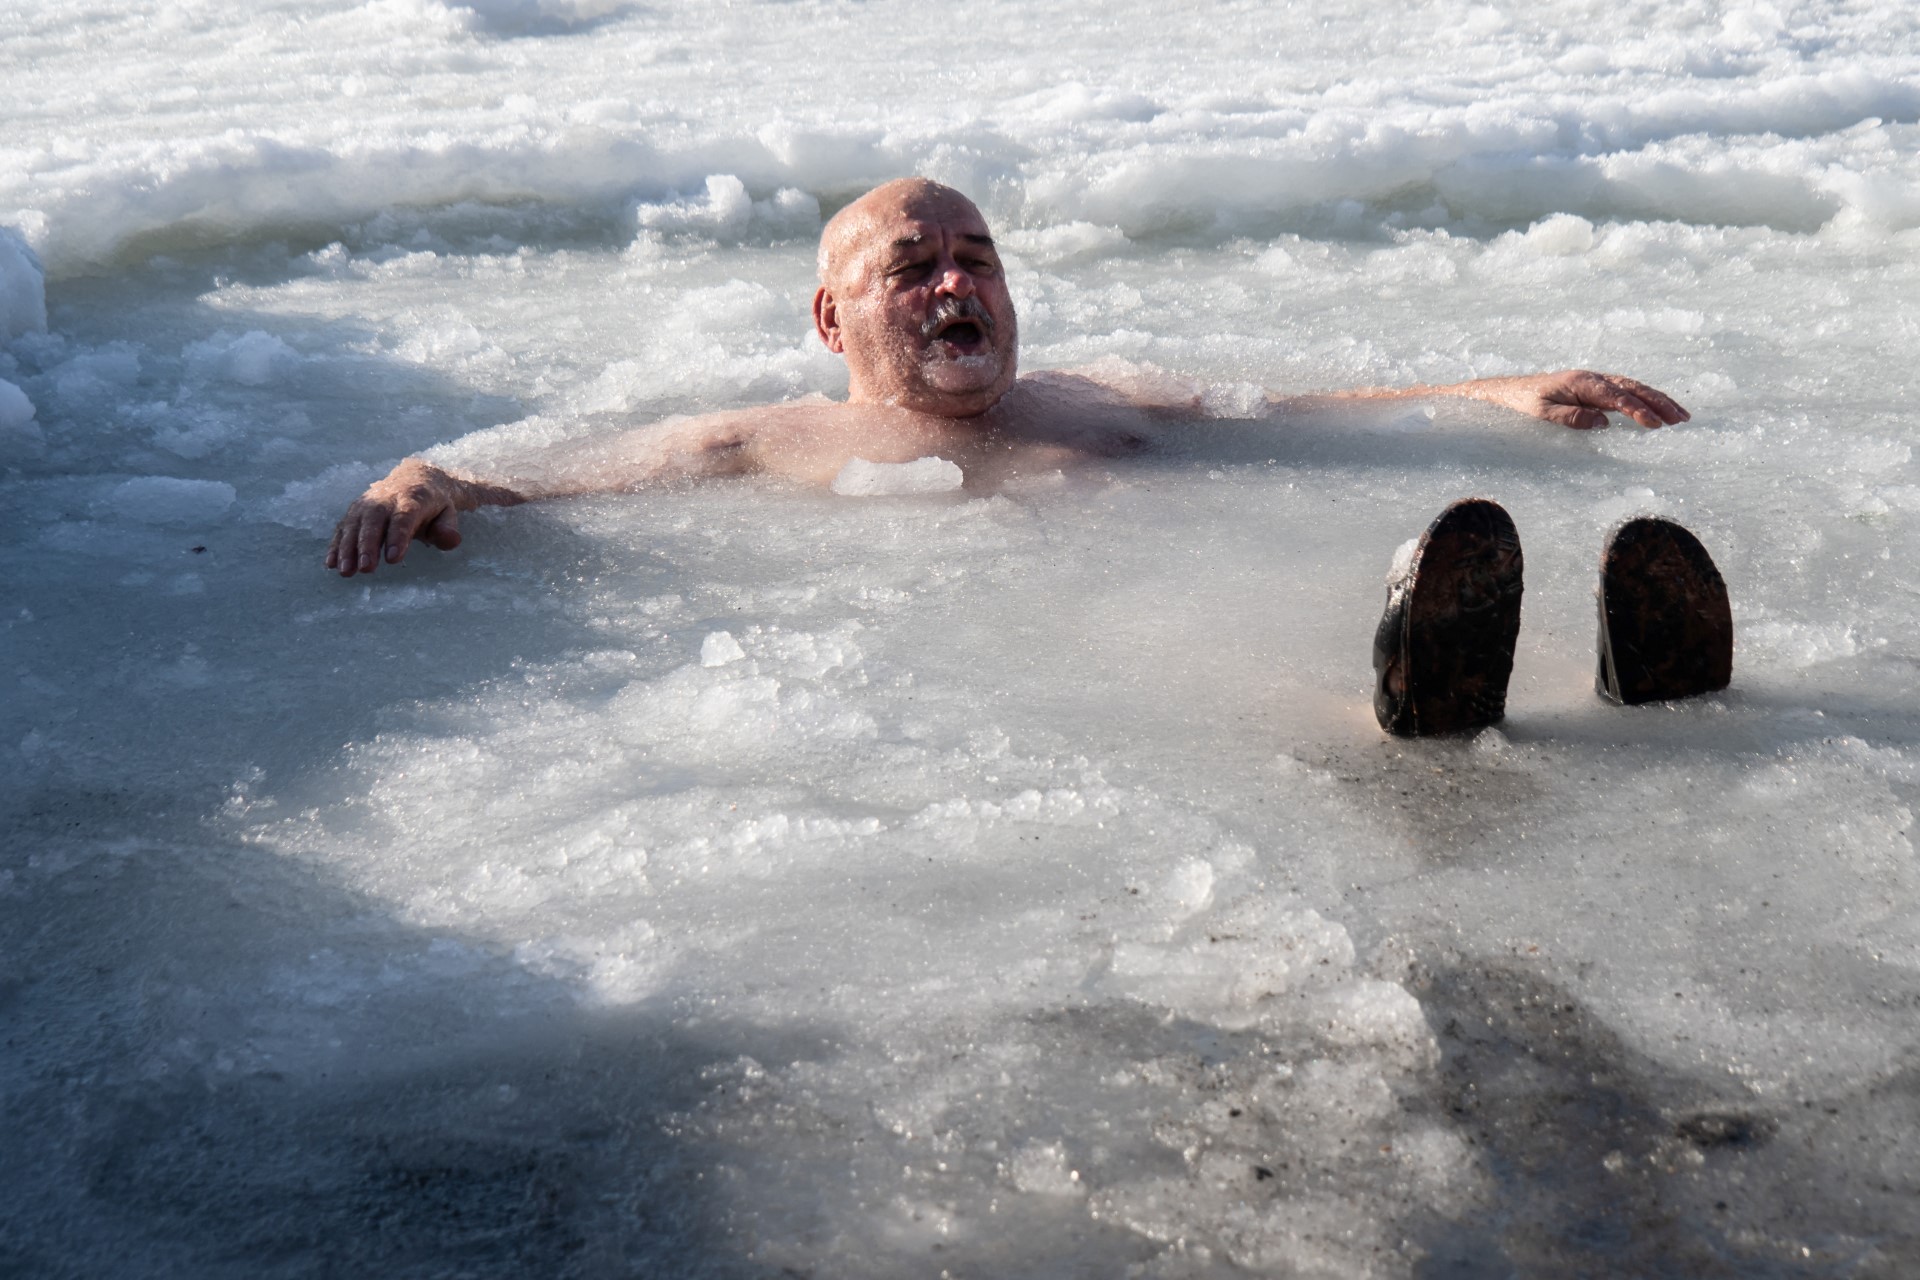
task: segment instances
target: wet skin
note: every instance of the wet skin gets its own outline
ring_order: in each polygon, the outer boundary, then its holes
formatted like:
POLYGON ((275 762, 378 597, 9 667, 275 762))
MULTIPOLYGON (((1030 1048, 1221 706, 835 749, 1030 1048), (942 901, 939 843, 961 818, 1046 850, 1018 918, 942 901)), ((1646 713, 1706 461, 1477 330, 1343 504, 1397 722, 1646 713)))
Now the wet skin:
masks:
MULTIPOLYGON (((458 514, 478 507, 633 489, 667 480, 764 472, 824 486, 855 456, 874 462, 905 462, 936 455, 959 464, 971 489, 990 489, 1023 472, 1047 472, 1080 459, 1132 454, 1202 415, 1198 388, 1121 369, 1017 375, 1017 318, 991 231, 975 206, 959 192, 921 179, 906 179, 879 186, 842 210, 823 229, 813 313, 818 337, 848 363, 850 396, 842 403, 820 397, 657 424, 536 459, 506 475, 459 475, 417 459, 405 460, 352 504, 334 532, 325 565, 345 577, 401 561, 414 540, 445 550, 459 545, 458 514)), ((1453 396, 1480 400, 1579 430, 1604 426, 1611 411, 1651 428, 1687 420, 1687 412, 1663 393, 1630 378, 1571 370, 1440 386, 1360 389, 1310 397, 1268 396, 1268 414, 1281 415, 1338 400, 1453 396)))

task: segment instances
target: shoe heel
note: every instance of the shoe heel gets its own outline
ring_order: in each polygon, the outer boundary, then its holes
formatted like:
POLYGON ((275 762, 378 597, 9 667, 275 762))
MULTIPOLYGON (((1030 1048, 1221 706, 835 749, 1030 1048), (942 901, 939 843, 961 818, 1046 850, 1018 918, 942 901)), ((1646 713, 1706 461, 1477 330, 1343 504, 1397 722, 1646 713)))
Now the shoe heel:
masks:
POLYGON ((1432 736, 1468 732, 1502 720, 1519 625, 1525 559, 1511 517, 1498 504, 1482 499, 1466 499, 1447 507, 1422 534, 1405 577, 1392 585, 1374 645, 1376 719, 1384 730, 1397 736, 1432 736))
POLYGON ((1598 601, 1598 695, 1624 706, 1679 699, 1727 688, 1732 676, 1733 631, 1729 598, 1723 577, 1700 541, 1683 526, 1654 516, 1628 520, 1612 532, 1603 550, 1598 601))

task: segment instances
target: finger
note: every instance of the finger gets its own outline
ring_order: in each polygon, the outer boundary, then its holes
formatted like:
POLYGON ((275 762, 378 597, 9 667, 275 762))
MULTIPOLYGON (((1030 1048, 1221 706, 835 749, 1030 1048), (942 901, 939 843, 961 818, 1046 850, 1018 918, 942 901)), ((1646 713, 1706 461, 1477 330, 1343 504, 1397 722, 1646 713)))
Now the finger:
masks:
POLYGON ((337 526, 327 563, 343 577, 352 577, 359 570, 359 560, 357 550, 363 514, 361 504, 357 502, 349 510, 337 526))
POLYGON ((462 540, 458 527, 458 513, 450 508, 443 511, 418 530, 414 537, 442 551, 449 551, 459 546, 462 540))
POLYGON ((1669 425, 1690 420, 1690 413, 1665 393, 1631 378, 1615 377, 1615 381, 1626 387, 1643 400, 1669 425))
POLYGON ((1592 408, 1570 404, 1545 403, 1537 412, 1536 416, 1569 428, 1585 430, 1603 428, 1609 424, 1604 413, 1592 408))
POLYGON ((388 513, 383 509, 377 507, 363 513, 356 541, 357 565, 359 572, 372 573, 377 566, 388 523, 388 513))
POLYGON ((415 504, 403 504, 395 510, 386 528, 383 549, 387 563, 396 565, 402 562, 410 544, 420 526, 427 521, 427 509, 415 504))
POLYGON ((1665 424, 1664 419, 1654 411, 1652 407, 1639 397, 1621 388, 1615 395, 1614 401, 1605 407, 1625 414, 1643 427, 1650 429, 1657 429, 1665 424))
POLYGON ((1574 382, 1573 392, 1579 399, 1587 404, 1626 415, 1643 427, 1654 428, 1664 425, 1663 421, 1646 402, 1616 380, 1604 375, 1585 375, 1574 382))

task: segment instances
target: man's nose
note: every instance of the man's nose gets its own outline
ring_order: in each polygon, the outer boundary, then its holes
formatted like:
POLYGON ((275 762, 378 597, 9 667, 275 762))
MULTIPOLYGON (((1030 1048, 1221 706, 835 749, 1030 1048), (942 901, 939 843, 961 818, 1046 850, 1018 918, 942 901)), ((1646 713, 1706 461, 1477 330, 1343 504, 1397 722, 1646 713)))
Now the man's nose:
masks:
POLYGON ((961 298, 971 297, 976 291, 975 283, 970 272, 952 259, 941 264, 936 274, 935 293, 961 298))

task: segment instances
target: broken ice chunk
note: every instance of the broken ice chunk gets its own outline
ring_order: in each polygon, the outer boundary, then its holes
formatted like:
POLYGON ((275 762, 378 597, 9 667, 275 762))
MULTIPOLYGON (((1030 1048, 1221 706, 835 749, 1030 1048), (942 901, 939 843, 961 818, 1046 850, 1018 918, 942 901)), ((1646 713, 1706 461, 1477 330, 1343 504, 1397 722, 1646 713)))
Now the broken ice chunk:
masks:
POLYGON ((1411 574, 1419 544, 1418 538, 1408 540, 1397 548, 1385 579, 1386 584, 1390 587, 1400 584, 1411 574))
POLYGON ((950 492, 963 487, 964 478, 960 467, 951 461, 929 455, 908 463, 874 463, 858 457, 851 459, 836 476, 831 487, 835 493, 845 496, 891 496, 950 492))
POLYGON ((238 336, 223 330, 206 339, 188 344, 182 352, 189 369, 199 377, 251 387, 263 387, 280 380, 299 366, 303 359, 295 349, 278 337, 259 330, 251 330, 238 336))
POLYGON ((24 392, 13 383, 0 378, 0 431, 24 431, 32 422, 36 415, 36 408, 24 392))
POLYGON ((701 666, 709 668, 722 666, 746 657, 743 649, 729 631, 722 630, 710 633, 704 639, 701 649, 701 666))

